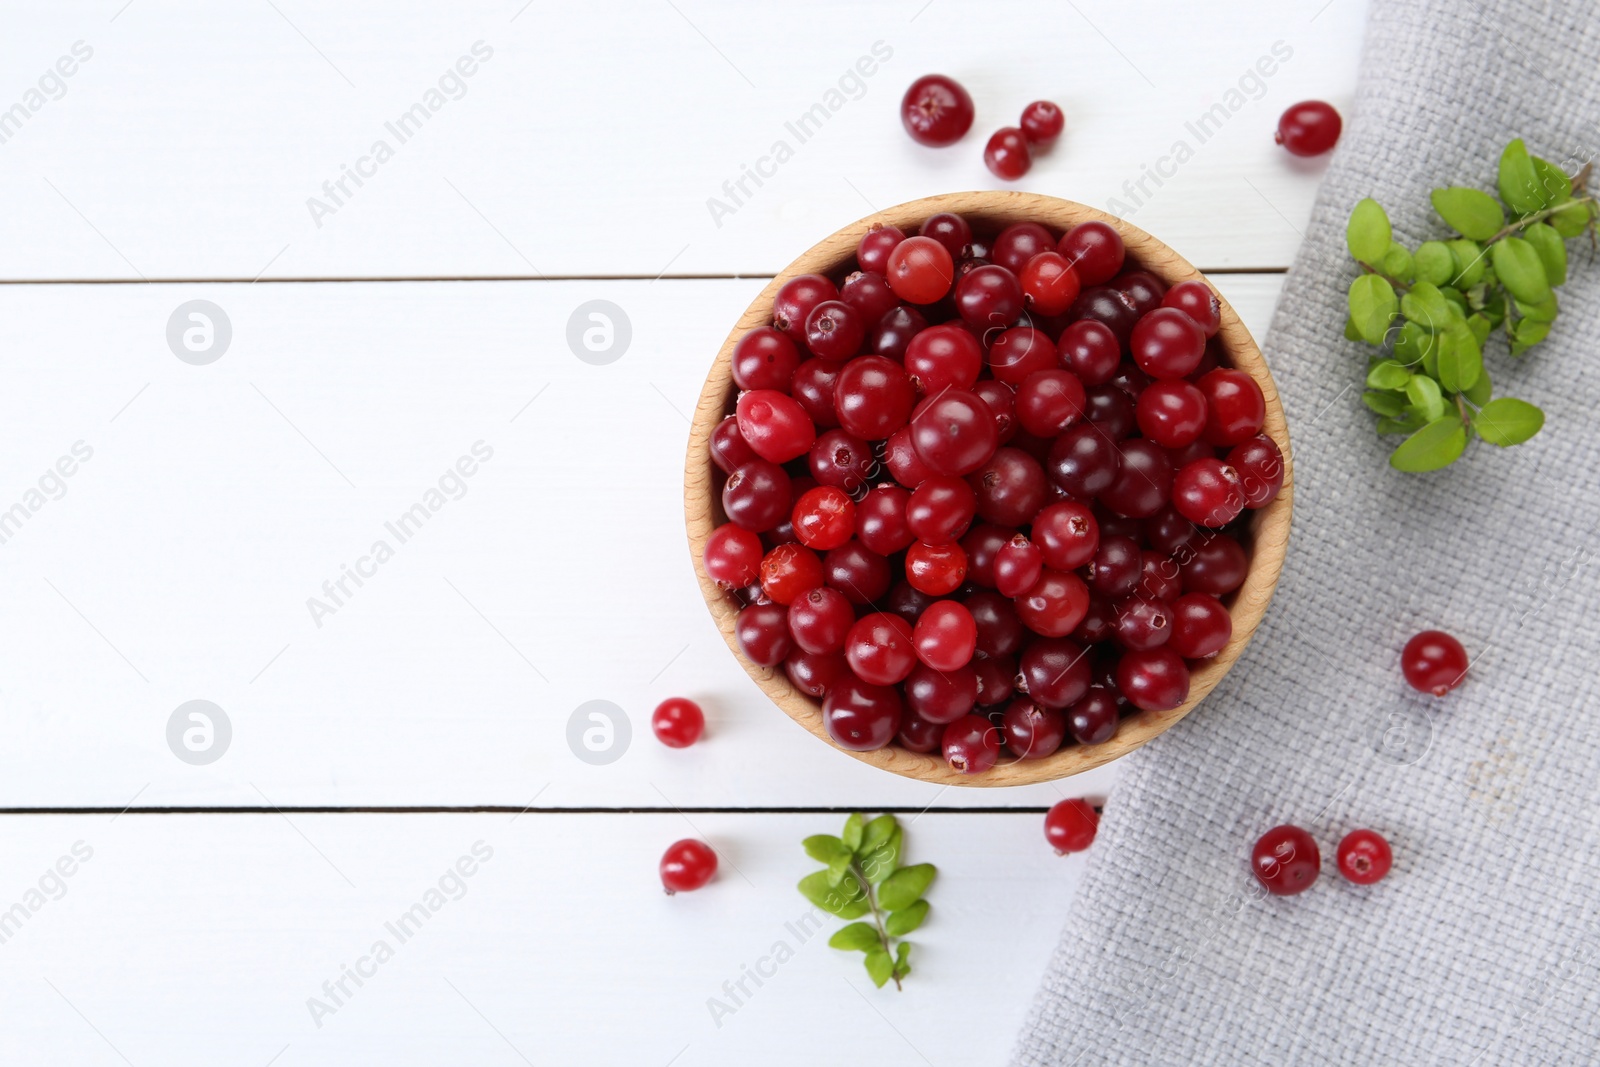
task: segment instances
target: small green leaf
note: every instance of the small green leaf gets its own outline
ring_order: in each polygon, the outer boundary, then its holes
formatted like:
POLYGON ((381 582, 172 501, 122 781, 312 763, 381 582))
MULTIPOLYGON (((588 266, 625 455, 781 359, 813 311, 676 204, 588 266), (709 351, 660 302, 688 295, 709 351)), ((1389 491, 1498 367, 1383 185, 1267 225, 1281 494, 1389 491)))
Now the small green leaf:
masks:
POLYGON ((1524 320, 1547 324, 1553 323, 1559 312, 1559 304, 1553 291, 1548 300, 1540 304, 1530 304, 1520 301, 1516 302, 1517 309, 1524 320))
POLYGON ((1377 268, 1392 244, 1392 231, 1389 220, 1381 205, 1371 198, 1365 198, 1355 205, 1347 226, 1347 243, 1352 256, 1357 260, 1377 268))
POLYGON ((890 911, 895 911, 908 907, 922 896, 936 876, 938 870, 931 864, 923 863, 900 868, 879 886, 878 899, 881 906, 890 911))
POLYGON ((1391 392, 1382 392, 1368 391, 1363 393, 1362 399, 1369 408, 1378 415, 1390 418, 1397 418, 1401 416, 1406 405, 1404 400, 1399 394, 1391 392))
POLYGON ((1463 394, 1472 404, 1480 406, 1488 402, 1492 394, 1492 385, 1488 371, 1483 370, 1474 385, 1465 390, 1463 394))
POLYGON ((1427 241, 1420 246, 1413 257, 1414 277, 1420 281, 1426 281, 1437 286, 1442 286, 1448 283, 1455 273, 1454 259, 1447 245, 1439 241, 1427 241))
POLYGON ((1550 297, 1550 285, 1539 255, 1527 241, 1516 237, 1508 237, 1491 246, 1491 257, 1496 274, 1509 292, 1518 300, 1533 304, 1541 304, 1550 297))
POLYGON ((1553 227, 1545 223, 1536 223, 1524 229, 1524 237, 1534 248, 1543 266, 1550 285, 1554 287, 1565 283, 1567 275, 1567 256, 1564 240, 1553 227))
POLYGON ((877 848, 884 843, 899 825, 894 815, 886 814, 872 819, 866 825, 857 851, 864 855, 877 848))
POLYGON ((1375 364, 1369 372, 1366 381, 1368 387, 1379 390, 1402 390, 1411 377, 1411 372, 1395 360, 1382 360, 1375 364))
POLYGON ((871 884, 878 885, 893 874, 898 867, 903 836, 902 831, 897 825, 886 840, 878 847, 861 858, 861 866, 871 884))
POLYGON ((1439 382, 1445 390, 1455 393, 1462 392, 1471 387, 1482 373, 1482 352, 1474 334, 1463 322, 1444 332, 1438 360, 1439 382))
POLYGON ((1402 365, 1414 370, 1425 365, 1438 344, 1434 337, 1415 323, 1407 322, 1397 331, 1393 348, 1394 359, 1402 365))
POLYGON ((1519 356, 1545 339, 1551 328, 1552 323, 1526 319, 1517 324, 1511 340, 1510 355, 1519 356))
POLYGON ((1450 415, 1434 419, 1403 441, 1390 456, 1390 465, 1395 469, 1408 472, 1423 472, 1439 469, 1455 461, 1464 451, 1467 439, 1465 426, 1457 416, 1450 415))
POLYGON ((872 925, 864 922, 853 922, 840 929, 830 938, 828 943, 831 947, 846 951, 866 951, 875 945, 880 945, 880 939, 876 930, 872 925))
POLYGON ((841 840, 831 835, 811 835, 803 840, 802 845, 807 855, 814 860, 830 865, 842 856, 848 859, 850 853, 841 840))
POLYGON ((1432 190, 1431 200, 1435 209, 1444 221, 1468 239, 1482 241, 1489 239, 1505 225, 1504 214, 1499 204, 1487 194, 1479 190, 1465 187, 1451 187, 1432 190))
POLYGON ((1503 397, 1488 402, 1473 417, 1474 428, 1486 442, 1503 447, 1519 444, 1526 441, 1539 432, 1544 422, 1544 414, 1539 408, 1525 401, 1509 397, 1503 397))
POLYGON ((1492 331, 1492 324, 1487 317, 1481 314, 1475 314, 1468 317, 1467 325, 1478 342, 1480 347, 1487 341, 1489 335, 1492 331))
POLYGON ((901 941, 897 947, 895 977, 902 978, 909 976, 911 972, 911 968, 909 964, 909 956, 912 945, 908 942, 901 941))
POLYGON ((1546 207, 1554 206, 1572 199, 1572 182, 1570 177, 1556 165, 1536 156, 1529 156, 1542 197, 1546 199, 1546 207))
POLYGON ((1564 238, 1576 237, 1584 231, 1593 216, 1594 205, 1587 203, 1575 203, 1561 209, 1551 216, 1549 220, 1554 229, 1564 238))
POLYGON ((1377 421, 1376 432, 1381 435, 1408 434, 1419 428, 1421 424, 1420 420, 1411 418, 1401 419, 1396 419, 1384 417, 1377 421))
POLYGON ((864 819, 859 813, 853 813, 847 819, 841 835, 841 840, 845 848, 853 853, 860 847, 862 841, 864 829, 864 819))
POLYGON ((1553 202, 1539 184, 1529 154, 1523 141, 1519 137, 1507 145, 1500 159, 1498 171, 1498 185, 1502 200, 1517 214, 1524 215, 1540 210, 1553 202))
POLYGON ((1457 312, 1438 287, 1429 282, 1417 282, 1400 300, 1401 311, 1408 320, 1431 332, 1441 332, 1458 318, 1457 312))
POLYGON ((900 937, 911 932, 921 926, 929 911, 928 901, 919 899, 911 904, 890 914, 885 922, 885 929, 891 936, 900 937))
POLYGON ((1440 384, 1431 377, 1424 375, 1415 375, 1406 383, 1405 392, 1412 405, 1422 416, 1425 420, 1430 422, 1438 418, 1443 414, 1445 407, 1440 384))
POLYGON ((1464 289, 1469 289, 1483 281, 1487 266, 1488 258, 1481 247, 1474 241, 1463 239, 1456 239, 1447 243, 1454 259, 1455 275, 1452 284, 1464 289))
POLYGON ((1348 295, 1350 314, 1364 340, 1372 344, 1381 344, 1392 320, 1399 308, 1399 301, 1391 284, 1383 278, 1372 274, 1362 274, 1352 282, 1348 295))
POLYGON ((1403 246, 1393 241, 1383 257, 1381 267, 1382 273, 1403 283, 1410 283, 1413 278, 1413 257, 1403 246))
POLYGON ((828 883, 828 871, 814 871, 798 882, 798 887, 803 896, 816 906, 840 918, 847 919, 857 919, 871 910, 864 889, 853 873, 836 886, 828 883))
POLYGON ((868 974, 876 987, 881 988, 893 977, 894 963, 888 952, 879 947, 868 952, 864 962, 868 974))
POLYGON ((1344 335, 1347 340, 1354 341, 1359 341, 1363 340, 1362 335, 1355 325, 1354 320, 1347 316, 1344 328, 1344 335))

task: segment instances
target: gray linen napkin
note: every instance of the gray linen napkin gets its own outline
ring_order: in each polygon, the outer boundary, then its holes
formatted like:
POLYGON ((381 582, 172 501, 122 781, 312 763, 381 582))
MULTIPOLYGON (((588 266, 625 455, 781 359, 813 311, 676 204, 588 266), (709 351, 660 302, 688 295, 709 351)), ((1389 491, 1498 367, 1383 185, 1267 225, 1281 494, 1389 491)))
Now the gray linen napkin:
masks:
POLYGON ((1499 150, 1514 136, 1571 173, 1600 147, 1600 10, 1591 2, 1518 3, 1508 0, 1381 0, 1372 5, 1357 99, 1265 346, 1288 413, 1296 470, 1296 513, 1286 572, 1261 631, 1227 679, 1193 715, 1125 763, 1060 944, 1015 1050, 1016 1064, 1600 1063, 1600 627, 1594 606, 1600 570, 1600 261, 1584 237, 1569 243, 1571 272, 1551 339, 1514 363, 1498 340, 1485 357, 1498 390, 1540 404, 1548 421, 1534 441, 1506 451, 1478 443, 1452 469, 1422 476, 1393 472, 1359 395, 1366 349, 1342 339, 1345 291, 1355 272, 1343 248, 1344 220, 1362 195, 1379 199, 1408 247, 1445 232, 1427 204, 1431 186, 1460 183, 1493 190, 1499 150), (1260 898, 1246 865, 1252 840, 1279 821, 1306 826, 1323 846, 1323 878, 1295 898, 1260 898), (1456 634, 1476 658, 1466 684, 1439 702, 1409 692, 1398 670, 1399 649, 1410 634, 1435 625, 1456 634), (1395 848, 1394 872, 1370 889, 1344 883, 1331 860, 1341 834, 1364 825, 1384 832, 1395 848))

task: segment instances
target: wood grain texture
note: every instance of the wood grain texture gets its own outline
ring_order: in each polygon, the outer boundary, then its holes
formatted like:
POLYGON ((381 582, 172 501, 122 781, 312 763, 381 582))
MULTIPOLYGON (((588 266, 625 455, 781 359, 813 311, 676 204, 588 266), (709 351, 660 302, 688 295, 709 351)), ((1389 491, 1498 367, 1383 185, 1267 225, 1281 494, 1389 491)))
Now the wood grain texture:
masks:
MULTIPOLYGON (((993 233, 1007 224, 1023 221, 1040 222, 1059 232, 1094 219, 1114 226, 1122 236, 1130 261, 1160 277, 1169 287, 1181 281, 1202 279, 1202 273, 1161 241, 1127 222, 1081 204, 1023 192, 967 192, 935 196, 888 208, 846 226, 798 257, 763 290, 734 326, 712 366, 696 409, 685 464, 685 510, 690 552, 705 600, 730 650, 777 705, 819 739, 833 745, 823 724, 820 703, 795 689, 781 669, 759 668, 744 658, 734 635, 738 606, 706 576, 702 556, 707 537, 724 520, 715 490, 717 473, 707 451, 711 432, 731 410, 736 394, 731 375, 731 351, 746 331, 771 322, 774 295, 790 278, 811 272, 837 277, 850 264, 861 236, 874 222, 898 226, 910 234, 929 215, 950 211, 967 217, 977 232, 993 233)), ((1276 441, 1285 458, 1284 487, 1276 499, 1251 517, 1251 564, 1247 578, 1230 603, 1233 637, 1217 656, 1192 669, 1189 700, 1167 712, 1142 712, 1123 719, 1111 740, 1096 746, 1068 746, 1046 759, 1005 761, 985 774, 970 776, 956 772, 938 754, 917 754, 897 746, 849 754, 876 767, 908 777, 939 784, 990 787, 1032 784, 1070 776, 1105 764, 1145 744, 1194 709, 1230 669, 1252 637, 1270 601, 1287 548, 1293 496, 1292 451, 1278 393, 1257 345, 1229 303, 1219 295, 1222 317, 1218 336, 1229 364, 1249 373, 1261 388, 1268 409, 1264 431, 1276 441)))

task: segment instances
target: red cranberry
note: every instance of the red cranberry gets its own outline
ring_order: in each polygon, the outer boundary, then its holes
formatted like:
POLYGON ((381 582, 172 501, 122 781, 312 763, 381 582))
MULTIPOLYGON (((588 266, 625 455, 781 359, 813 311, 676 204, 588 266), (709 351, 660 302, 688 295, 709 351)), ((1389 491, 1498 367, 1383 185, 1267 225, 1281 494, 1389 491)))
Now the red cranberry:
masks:
POLYGON ((906 510, 911 494, 901 486, 886 484, 869 489, 856 508, 856 533, 862 544, 879 556, 889 556, 904 549, 916 538, 906 520, 906 510))
POLYGON ((806 453, 815 439, 815 427, 804 409, 792 397, 774 390, 751 390, 742 394, 737 401, 736 409, 740 434, 758 456, 773 463, 785 463, 806 453))
POLYGON ((974 108, 971 98, 965 89, 953 79, 939 74, 930 74, 919 78, 908 88, 901 102, 901 118, 907 133, 919 144, 940 147, 952 144, 964 136, 973 122, 974 108))
POLYGON ((970 666, 978 681, 977 707, 989 709, 1003 709, 1005 702, 1010 700, 1015 693, 1016 663, 1008 657, 992 658, 976 658, 970 666))
POLYGON ((1139 583, 1135 591, 1136 595, 1150 599, 1162 601, 1174 601, 1183 591, 1179 565, 1167 556, 1151 551, 1143 551, 1141 555, 1139 583))
POLYGON ((1132 597, 1117 602, 1114 609, 1116 613, 1116 639, 1123 647, 1132 650, 1146 650, 1162 646, 1168 642, 1172 629, 1171 611, 1165 602, 1141 597, 1132 597))
POLYGON ((1402 671, 1409 685, 1420 692, 1442 697, 1460 684, 1470 664, 1466 651, 1459 641, 1450 635, 1438 630, 1428 630, 1415 635, 1405 645, 1401 659, 1402 671))
POLYGON ((790 390, 793 397, 813 423, 815 428, 823 429, 838 427, 838 419, 834 404, 834 392, 838 378, 843 369, 844 364, 813 358, 801 363, 794 373, 790 390))
POLYGON ((1098 286, 1112 279, 1121 271, 1125 257, 1125 248, 1120 234, 1108 223, 1092 221, 1075 226, 1062 237, 1057 249, 1075 268, 1083 286, 1098 286))
POLYGON ((1138 320, 1130 336, 1130 351, 1138 367, 1155 378, 1182 378, 1195 370, 1205 350, 1205 337, 1200 327, 1187 314, 1174 308, 1158 307, 1138 320))
POLYGON ((1100 686, 1091 686, 1082 699, 1067 709, 1067 724, 1077 744, 1090 745, 1103 743, 1115 735, 1119 718, 1119 708, 1117 698, 1113 692, 1100 686))
POLYGON ((1076 374, 1085 386, 1101 385, 1108 381, 1117 373, 1121 360, 1121 347, 1111 329, 1101 322, 1091 319, 1082 319, 1071 323, 1063 330, 1058 343, 1059 360, 1064 367, 1076 374))
POLYGON ((805 323, 805 340, 810 351, 819 358, 837 362, 848 360, 859 352, 866 333, 866 322, 858 310, 843 300, 831 300, 818 304, 809 314, 805 323))
POLYGON ((913 304, 927 305, 936 302, 949 291, 954 277, 954 266, 952 258, 944 246, 932 238, 919 236, 905 239, 890 254, 886 276, 891 287, 901 299, 913 304))
POLYGON ((1047 506, 1038 513, 1032 524, 1032 535, 1039 548, 1045 566, 1059 571, 1069 571, 1085 565, 1095 558, 1100 538, 1099 526, 1088 506, 1075 500, 1065 500, 1047 506))
MULTIPOLYGON (((914 446, 912 425, 892 433, 884 446, 884 462, 896 481, 902 485, 913 489, 934 473, 918 454, 914 446)), ((916 408, 914 409, 913 422, 915 421, 916 408)))
POLYGON ((773 529, 789 517, 792 501, 792 484, 789 475, 777 464, 758 459, 740 467, 725 480, 721 496, 723 509, 731 521, 740 526, 758 533, 773 529))
POLYGON ((793 647, 786 620, 787 610, 778 604, 750 604, 742 609, 736 619, 735 635, 745 656, 759 666, 772 667, 782 662, 793 647))
POLYGON ((1116 613, 1113 604, 1109 599, 1091 592, 1089 605, 1084 618, 1073 632, 1073 638, 1085 644, 1096 645, 1113 640, 1115 636, 1116 613))
POLYGON ((988 462, 972 474, 970 481, 976 491, 979 516, 988 522, 1009 526, 1021 526, 1031 521, 1049 497, 1049 483, 1038 460, 1020 449, 1007 446, 995 450, 988 462))
POLYGON ((763 551, 761 540, 756 533, 732 523, 727 523, 715 529, 706 542, 703 558, 706 575, 724 590, 742 588, 757 580, 763 551))
POLYGON ((910 751, 923 754, 930 753, 939 748, 943 733, 943 725, 932 721, 911 710, 907 710, 903 715, 899 732, 896 739, 900 745, 910 751))
POLYGON ((1092 680, 1092 666, 1084 647, 1067 638, 1035 640, 1025 648, 1019 660, 1018 671, 1021 686, 1035 700, 1050 707, 1065 708, 1075 703, 1084 696, 1092 680))
POLYGON ((819 486, 808 490, 796 501, 792 515, 793 528, 800 543, 810 548, 823 551, 838 547, 851 539, 855 532, 856 520, 856 506, 842 489, 828 486, 819 486))
POLYGON ((946 760, 952 768, 963 774, 979 774, 992 768, 998 759, 1000 744, 999 730, 986 718, 972 713, 947 725, 942 736, 942 749, 946 760))
POLYGON ((987 463, 996 452, 998 433, 991 410, 978 396, 963 390, 948 390, 927 399, 916 410, 911 421, 912 443, 918 456, 933 472, 959 476, 973 472, 987 463))
POLYGON ((1056 753, 1066 736, 1066 718, 1059 709, 1046 707, 1027 697, 1017 697, 1007 708, 1002 719, 1001 728, 1005 745, 1018 759, 1041 759, 1056 753))
POLYGON ((1018 319, 1024 309, 1024 292, 1017 276, 1005 267, 989 264, 979 266, 963 275, 957 283, 955 291, 956 310, 963 321, 981 330, 1008 327, 1018 319))
POLYGON ((1079 499, 1092 499, 1115 481, 1120 465, 1119 453, 1113 441, 1094 423, 1086 422, 1068 429, 1052 443, 1045 466, 1051 480, 1064 491, 1079 499))
POLYGON ((760 568, 760 580, 763 591, 775 604, 786 605, 805 592, 822 584, 824 575, 822 565, 815 553, 799 544, 785 543, 774 547, 763 559, 760 568))
POLYGON ((982 399, 992 412, 998 435, 998 444, 1003 445, 1014 439, 1019 431, 1015 410, 1016 394, 1012 386, 992 378, 985 378, 975 383, 971 390, 982 399))
POLYGON ((1207 404, 1207 413, 1204 431, 1205 441, 1214 446, 1235 446, 1260 433, 1265 417, 1265 400, 1254 378, 1244 372, 1229 368, 1219 368, 1206 373, 1196 383, 1207 404))
POLYGON ((1336 109, 1323 101, 1304 101, 1291 106, 1281 115, 1275 137, 1276 143, 1283 145, 1291 154, 1304 157, 1321 155, 1331 150, 1337 142, 1342 130, 1342 120, 1336 109))
POLYGON ((1310 887, 1320 874, 1320 853, 1315 841, 1307 831, 1293 825, 1280 825, 1266 832, 1254 845, 1251 855, 1252 870, 1260 884, 1272 894, 1282 896, 1294 895, 1310 887))
POLYGON ((716 853, 708 844, 695 839, 683 839, 672 844, 663 855, 659 867, 660 878, 667 894, 697 890, 707 884, 715 875, 718 864, 716 853))
POLYGON ((812 476, 819 485, 835 487, 853 495, 861 492, 868 486, 879 468, 870 445, 864 440, 842 429, 832 429, 820 434, 808 452, 808 465, 812 476))
POLYGON ((921 592, 902 579, 891 588, 881 602, 883 609, 899 616, 912 625, 930 605, 936 602, 937 598, 921 592))
POLYGON ((1167 379, 1151 383, 1138 397, 1135 405, 1136 419, 1143 435, 1168 449, 1182 448, 1196 442, 1207 425, 1208 411, 1206 395, 1195 385, 1182 379, 1167 379))
POLYGON ((967 558, 966 581, 971 584, 993 589, 997 583, 995 569, 999 554, 1016 534, 1014 529, 989 523, 978 523, 961 538, 960 543, 967 558))
POLYGON ((1048 334, 1032 327, 1020 326, 1005 330, 996 337, 990 347, 988 359, 994 378, 1013 386, 1020 386, 1029 375, 1038 371, 1053 369, 1059 365, 1056 346, 1048 334))
POLYGON ((1026 632, 1011 600, 994 593, 979 591, 964 597, 963 603, 973 617, 977 631, 977 651, 992 659, 1014 655, 1022 648, 1026 632))
POLYGON ((1022 112, 1020 127, 1022 132, 1031 145, 1040 150, 1049 148, 1061 134, 1064 128, 1064 116, 1060 108, 1052 102, 1041 100, 1029 104, 1022 112))
POLYGON ((912 493, 905 512, 907 524, 917 539, 932 544, 946 544, 959 540, 974 519, 976 508, 976 497, 970 486, 961 478, 936 474, 924 480, 912 493))
POLYGON ((911 627, 904 619, 889 613, 878 612, 863 616, 850 627, 845 643, 845 654, 852 671, 862 680, 875 685, 891 685, 904 679, 915 665, 916 659, 911 627))
POLYGON ((1249 559, 1243 548, 1233 538, 1226 536, 1214 536, 1192 547, 1187 558, 1180 565, 1182 586, 1185 592, 1200 592, 1221 597, 1242 585, 1249 571, 1249 559))
POLYGON ((869 335, 866 347, 870 351, 890 359, 899 360, 903 358, 911 340, 928 325, 926 319, 916 308, 902 304, 884 314, 869 335))
POLYGON ((853 359, 845 365, 835 386, 835 405, 842 428, 868 441, 885 439, 908 422, 915 402, 915 394, 909 378, 900 364, 880 356, 868 356, 853 359))
POLYGON ((1068 312, 1069 317, 1075 320, 1085 319, 1099 322, 1109 329, 1122 349, 1127 347, 1138 317, 1129 297, 1125 294, 1108 286, 1098 285, 1082 289, 1068 312))
POLYGON ((929 237, 943 244, 954 260, 963 258, 966 247, 972 240, 972 232, 970 226, 962 216, 951 213, 940 213, 929 217, 923 224, 920 230, 920 235, 929 237))
POLYGON ((854 611, 848 599, 836 589, 816 586, 794 599, 789 605, 788 626, 794 642, 803 651, 815 654, 835 652, 843 648, 848 634, 856 619, 854 611))
POLYGON ((1207 338, 1214 337, 1220 329, 1220 301, 1214 291, 1203 281, 1191 280, 1178 283, 1168 290, 1162 300, 1162 305, 1183 311, 1199 325, 1207 338))
POLYGON ((1017 387, 1015 403, 1017 418, 1024 430, 1037 437, 1052 439, 1078 420, 1084 410, 1085 392, 1078 378, 1068 370, 1050 368, 1033 372, 1017 387))
POLYGON ((1034 256, 1024 267, 1019 280, 1029 308, 1039 315, 1053 316, 1065 313, 1076 298, 1080 290, 1080 281, 1074 269, 1064 256, 1052 251, 1044 251, 1034 256))
POLYGON ((838 293, 832 281, 818 274, 805 274, 791 279, 780 288, 774 299, 774 324, 777 329, 792 333, 802 332, 812 309, 823 302, 837 299, 838 293))
POLYGON ((1204 593, 1186 593, 1171 604, 1172 624, 1168 647, 1186 659, 1202 659, 1214 656, 1226 646, 1232 635, 1231 615, 1216 598, 1204 593))
POLYGON ((1018 616, 1030 630, 1047 637, 1065 637, 1073 632, 1085 616, 1088 605, 1088 591, 1082 579, 1075 574, 1051 571, 1047 569, 1033 587, 1015 601, 1018 616))
POLYGON ((1088 570, 1088 580, 1091 588, 1097 593, 1108 598, 1120 598, 1132 594, 1140 582, 1142 553, 1136 540, 1122 535, 1103 536, 1099 540, 1097 550, 1088 570))
POLYGON ((795 649, 784 661, 785 672, 793 685, 803 693, 814 698, 821 698, 828 693, 839 678, 849 673, 847 664, 841 652, 815 654, 795 649))
POLYGON ((1038 582, 1043 569, 1043 554, 1025 535, 1017 534, 997 553, 994 563, 994 586, 1002 596, 1015 597, 1021 595, 1038 582))
POLYGON ((823 722, 830 738, 840 747, 853 751, 865 751, 879 749, 890 743, 899 730, 902 718, 902 705, 900 695, 892 686, 869 684, 849 672, 838 679, 823 701, 823 722))
POLYGON ((1133 305, 1137 314, 1142 317, 1161 306, 1166 290, 1164 283, 1146 271, 1134 270, 1120 275, 1112 280, 1111 285, 1125 294, 1133 305))
POLYGON ((1022 131, 1015 127, 1003 127, 991 135, 983 154, 985 164, 996 177, 1008 181, 1014 181, 1023 177, 1032 166, 1032 153, 1028 142, 1022 131))
POLYGON ((732 376, 740 389, 767 389, 787 392, 790 388, 793 375, 800 362, 798 349, 788 335, 767 325, 749 331, 736 343, 732 356, 732 376))
POLYGON ((1239 473, 1240 486, 1245 498, 1246 507, 1254 509, 1263 507, 1276 497, 1280 491, 1285 473, 1285 466, 1281 452, 1271 438, 1260 434, 1233 447, 1225 461, 1239 473))
POLYGON ((1090 847, 1096 835, 1099 819, 1099 815, 1087 801, 1075 798, 1061 801, 1054 805, 1047 814, 1045 820, 1045 837, 1058 854, 1064 854, 1083 851, 1090 847))
POLYGON ((1336 853, 1336 860, 1339 871, 1350 882, 1360 885, 1371 885, 1383 879, 1392 867, 1392 853, 1388 842, 1376 832, 1368 829, 1358 829, 1345 836, 1339 843, 1336 853))
POLYGON ((1142 530, 1144 540, 1157 552, 1169 556, 1187 555, 1187 549, 1201 539, 1202 535, 1195 525, 1169 506, 1143 521, 1142 530))
POLYGON ((1165 646, 1142 650, 1129 650, 1118 661, 1116 678, 1118 690, 1135 706, 1145 711, 1165 711, 1178 707, 1188 698, 1190 682, 1189 672, 1181 657, 1165 646))
POLYGON ((729 473, 748 462, 759 458, 739 434, 737 416, 729 415, 724 418, 712 432, 709 443, 709 451, 714 464, 725 473, 729 473))
POLYGON ((939 670, 920 662, 905 679, 903 685, 906 703, 911 711, 933 723, 945 725, 971 712, 976 704, 979 693, 978 674, 971 663, 949 670, 939 670))
POLYGON ((1044 226, 1031 222, 1011 223, 995 239, 990 258, 1016 275, 1020 275, 1026 265, 1035 255, 1053 248, 1056 240, 1044 226))
POLYGON ((1172 505, 1178 512, 1198 525, 1213 528, 1225 526, 1236 518, 1243 509, 1245 501, 1238 472, 1220 459, 1206 458, 1191 463, 1177 472, 1172 483, 1172 505))
POLYGON ((955 601, 944 600, 932 604, 916 622, 913 632, 913 642, 916 656, 927 666, 937 671, 953 671, 967 665, 973 657, 976 644, 976 624, 967 608, 955 601))
POLYGON ((661 702, 653 712, 651 723, 654 734, 662 744, 672 748, 685 748, 695 743, 700 737, 704 728, 704 714, 698 704, 686 698, 672 697, 661 702))
POLYGON ((840 287, 840 300, 854 309, 863 323, 863 340, 874 326, 887 314, 901 305, 882 274, 874 271, 857 271, 848 275, 840 287))
POLYGON ((852 541, 828 552, 823 560, 824 579, 826 584, 841 591, 855 605, 862 606, 876 601, 888 591, 891 583, 891 571, 887 558, 869 550, 858 541, 852 541))
POLYGON ((920 395, 935 395, 948 389, 971 390, 983 368, 984 354, 980 342, 968 331, 952 324, 942 324, 927 328, 913 337, 903 356, 905 368, 920 395))
POLYGON ((1107 384, 1086 389, 1085 406, 1085 419, 1096 426, 1104 436, 1113 441, 1120 441, 1131 434, 1136 424, 1136 413, 1134 400, 1123 390, 1114 385, 1107 384))
POLYGON ((859 241, 856 252, 857 261, 863 271, 869 271, 884 274, 889 254, 905 238, 905 234, 897 227, 880 223, 873 223, 859 241))
POLYGON ((1111 485, 1100 493, 1098 500, 1113 512, 1131 518, 1144 518, 1156 513, 1170 501, 1173 475, 1170 462, 1164 450, 1155 442, 1140 439, 1122 441, 1120 448, 1120 464, 1117 476, 1111 485))
POLYGON ((966 573, 965 553, 958 544, 931 545, 918 541, 908 547, 904 562, 907 581, 916 589, 933 596, 943 596, 953 592, 961 585, 966 573))

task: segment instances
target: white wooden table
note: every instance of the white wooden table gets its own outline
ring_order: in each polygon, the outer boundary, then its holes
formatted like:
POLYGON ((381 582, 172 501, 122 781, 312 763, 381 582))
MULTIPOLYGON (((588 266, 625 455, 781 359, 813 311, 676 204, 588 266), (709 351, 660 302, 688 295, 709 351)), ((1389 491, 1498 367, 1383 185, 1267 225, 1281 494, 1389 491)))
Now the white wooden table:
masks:
POLYGON ((687 412, 726 328, 770 274, 822 235, 882 204, 995 183, 980 163, 982 139, 1036 97, 1062 104, 1069 132, 1019 185, 1128 213, 1204 268, 1261 336, 1308 214, 1321 168, 1293 163, 1270 139, 1280 109, 1308 96, 1351 102, 1363 2, 1077 3, 736 4, 727 0, 340 5, 254 0, 225 5, 99 0, 6 6, 0 54, 0 583, 0 959, 0 1062, 11 1064, 439 1064, 997 1063, 1004 1059, 1086 860, 1055 858, 1042 841, 1039 812, 1062 795, 1105 796, 1115 768, 1051 787, 946 791, 884 775, 816 743, 769 705, 719 641, 696 591, 681 535, 679 478, 687 412), (803 835, 833 831, 850 809, 902 811, 913 857, 942 867, 905 993, 874 991, 854 958, 794 936, 803 835), (899 131, 897 100, 911 78, 936 69, 959 77, 979 103, 975 129, 956 149, 923 150, 899 131), (705 891, 666 899, 654 869, 666 843, 703 835, 723 852, 722 875, 705 891), (631 336, 607 363, 579 359, 566 340, 574 311, 597 299, 621 308, 631 336), (632 726, 612 763, 581 761, 567 742, 576 708, 609 700, 632 726), (673 693, 705 703, 710 736, 689 751, 667 751, 648 734, 649 709, 673 693), (175 709, 199 699, 227 716, 206 764, 180 760, 168 740, 175 709), (382 965, 361 960, 443 876, 446 903, 382 965), (720 1021, 707 1004, 755 967, 776 972, 720 1021), (193 300, 229 333, 181 339, 193 300), (818 103, 838 105, 801 144, 787 126, 818 103), (388 528, 421 502, 426 517, 397 537, 388 528), (472 878, 445 877, 477 849, 472 878))

